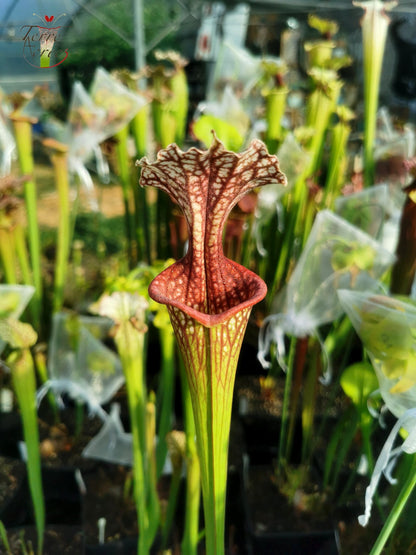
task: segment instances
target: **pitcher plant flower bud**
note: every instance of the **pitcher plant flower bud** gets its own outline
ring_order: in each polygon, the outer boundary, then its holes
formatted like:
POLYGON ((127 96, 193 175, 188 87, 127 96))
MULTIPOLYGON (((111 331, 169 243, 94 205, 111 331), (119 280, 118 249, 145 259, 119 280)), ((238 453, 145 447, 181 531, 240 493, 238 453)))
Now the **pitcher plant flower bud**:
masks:
POLYGON ((238 154, 227 150, 214 134, 213 142, 207 152, 193 148, 184 153, 174 144, 159 152, 156 162, 150 163, 144 158, 139 163, 142 168, 140 185, 153 186, 167 192, 179 205, 187 222, 189 241, 187 255, 163 271, 150 283, 149 294, 154 300, 167 306, 177 341, 185 363, 191 394, 197 433, 198 454, 200 458, 206 530, 206 546, 208 555, 224 553, 224 525, 229 433, 234 382, 239 352, 252 306, 264 298, 267 288, 262 279, 249 270, 225 257, 222 244, 223 229, 231 209, 250 189, 274 183, 286 184, 286 177, 280 170, 277 157, 269 155, 262 141, 254 140, 245 152, 238 154))

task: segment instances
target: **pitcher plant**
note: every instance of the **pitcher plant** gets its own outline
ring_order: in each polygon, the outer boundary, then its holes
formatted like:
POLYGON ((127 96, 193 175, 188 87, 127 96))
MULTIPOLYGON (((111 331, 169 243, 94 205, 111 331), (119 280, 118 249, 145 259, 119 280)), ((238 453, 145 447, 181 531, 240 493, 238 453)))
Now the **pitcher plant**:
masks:
POLYGON ((213 142, 207 152, 192 148, 184 153, 174 144, 159 152, 156 162, 151 163, 145 158, 139 162, 142 168, 140 185, 153 186, 166 192, 176 201, 183 212, 187 222, 189 241, 186 255, 161 273, 150 283, 149 294, 153 299, 167 306, 174 331, 186 368, 195 420, 198 452, 201 466, 201 478, 205 519, 206 553, 220 555, 224 553, 225 508, 229 435, 234 381, 239 352, 252 306, 264 298, 267 288, 262 279, 244 267, 226 258, 223 252, 222 235, 226 219, 234 205, 251 189, 276 182, 286 184, 286 177, 280 170, 277 157, 269 155, 262 141, 254 140, 245 152, 238 154, 227 150, 214 134, 213 142))

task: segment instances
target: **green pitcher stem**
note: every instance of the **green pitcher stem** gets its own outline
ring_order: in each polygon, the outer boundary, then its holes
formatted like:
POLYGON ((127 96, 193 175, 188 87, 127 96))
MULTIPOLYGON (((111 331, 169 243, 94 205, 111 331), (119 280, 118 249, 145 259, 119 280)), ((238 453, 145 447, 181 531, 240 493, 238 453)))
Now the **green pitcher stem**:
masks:
POLYGON ((122 364, 126 382, 133 447, 133 461, 134 493, 137 510, 137 515, 139 531, 137 555, 145 555, 150 553, 150 542, 147 532, 149 524, 146 502, 147 494, 145 465, 146 445, 146 396, 143 378, 143 357, 144 337, 138 334, 134 329, 130 329, 130 323, 123 323, 116 336, 116 341, 122 364))
POLYGON ((43 550, 43 540, 45 525, 45 509, 42 483, 40 453, 39 450, 39 435, 37 421, 36 398, 36 384, 35 371, 32 357, 29 349, 24 349, 19 353, 15 353, 12 364, 11 363, 13 383, 22 417, 23 429, 24 438, 27 450, 27 468, 30 492, 34 508, 35 520, 38 537, 38 546, 37 553, 41 555, 43 550))
POLYGON ((19 224, 15 225, 14 233, 15 245, 16 253, 23 279, 24 284, 29 285, 33 285, 33 279, 31 273, 25 235, 23 227, 19 224))
POLYGON ((157 470, 157 477, 161 475, 165 461, 167 452, 166 435, 170 431, 173 408, 175 368, 174 360, 175 348, 175 340, 172 328, 169 322, 168 327, 159 329, 159 335, 161 343, 162 364, 161 391, 160 397, 158 400, 160 404, 159 408, 160 414, 158 433, 159 438, 156 450, 157 470))
MULTIPOLYGON (((224 555, 225 515, 226 491, 228 464, 228 449, 234 381, 237 361, 237 357, 231 356, 221 368, 221 356, 218 349, 221 344, 218 339, 226 331, 227 323, 211 328, 203 328, 205 343, 204 351, 205 359, 203 367, 191 369, 192 375, 190 381, 197 387, 190 386, 191 396, 197 434, 197 446, 200 463, 205 522, 206 551, 207 555, 224 555)), ((188 366, 188 377, 190 371, 188 366)))
POLYGON ((133 247, 132 243, 133 239, 133 232, 130 208, 131 189, 130 178, 130 169, 129 165, 130 161, 128 153, 127 140, 128 142, 129 127, 127 125, 115 134, 116 141, 116 150, 118 169, 122 189, 122 193, 125 213, 125 225, 126 237, 128 246, 127 250, 129 259, 130 267, 133 262, 133 247))
POLYGON ((224 322, 210 327, 204 325, 175 309, 168 307, 177 339, 184 359, 194 414, 198 454, 200 465, 205 521, 206 555, 224 555, 225 510, 228 461, 228 449, 234 381, 238 357, 245 328, 250 310, 244 309, 224 322), (178 320, 183 322, 182 333, 176 324, 178 320))
POLYGON ((290 455, 287 451, 287 441, 289 422, 290 395, 291 395, 293 371, 296 351, 297 338, 293 336, 290 339, 290 346, 288 358, 288 364, 285 382, 282 411, 278 455, 278 463, 277 468, 278 472, 281 470, 290 455))
POLYGON ((55 180, 58 193, 59 203, 59 219, 57 239, 57 249, 55 269, 53 305, 54 312, 58 312, 62 309, 64 301, 64 291, 67 274, 68 262, 70 250, 70 237, 71 233, 70 216, 69 184, 67 158, 67 146, 52 140, 46 140, 43 144, 47 147, 52 148, 51 160, 54 168, 55 180))
POLYGON ((365 130, 364 137, 364 182, 365 186, 370 186, 374 183, 375 175, 375 166, 373 150, 374 148, 375 133, 376 117, 377 103, 377 99, 374 103, 374 98, 370 97, 369 104, 370 107, 365 111, 364 120, 364 126, 365 130))
POLYGON ((310 150, 311 162, 307 174, 312 175, 319 169, 323 152, 323 145, 327 128, 328 128, 329 120, 335 106, 336 98, 329 97, 322 91, 318 89, 311 94, 310 103, 310 111, 311 125, 314 129, 314 133, 310 150))
POLYGON ((146 201, 146 190, 137 187, 133 192, 134 196, 134 217, 135 237, 137 244, 137 256, 140 261, 146 261, 149 265, 152 259, 151 252, 151 242, 149 224, 149 208, 146 201))
POLYGON ((297 212, 300 210, 299 206, 302 197, 301 193, 306 186, 303 176, 300 176, 295 184, 293 197, 293 203, 290 203, 290 206, 286 205, 287 220, 285 223, 285 231, 283 240, 280 249, 276 267, 272 280, 272 284, 268 291, 267 298, 267 305, 269 307, 276 294, 280 289, 284 281, 293 251, 293 245, 294 241, 297 216, 297 212))
POLYGON ((61 310, 64 300, 64 290, 67 274, 67 270, 70 247, 70 217, 69 194, 69 187, 66 156, 60 154, 53 157, 56 174, 57 184, 60 205, 60 218, 58 230, 57 254, 55 280, 54 301, 54 312, 61 310))
POLYGON ((0 258, 4 273, 6 283, 13 284, 17 283, 17 278, 15 264, 15 255, 13 241, 13 235, 10 229, 0 229, 0 258))
POLYGON ((195 438, 196 434, 195 423, 192 408, 192 402, 184 366, 181 360, 180 369, 181 385, 186 437, 186 465, 187 469, 186 478, 186 508, 184 530, 181 544, 181 548, 183 555, 197 555, 198 550, 199 528, 199 515, 201 491, 201 481, 200 466, 195 438))
POLYGON ((21 174, 29 177, 25 182, 24 189, 28 227, 28 232, 29 246, 35 291, 31 304, 36 315, 36 324, 39 324, 41 316, 42 288, 41 259, 41 248, 37 212, 37 200, 36 185, 33 177, 34 169, 34 165, 32 143, 32 124, 36 121, 17 115, 11 117, 14 127, 21 174))
POLYGON ((315 420, 317 387, 319 367, 320 346, 317 341, 311 340, 309 345, 308 362, 308 367, 303 389, 302 422, 302 450, 301 459, 303 464, 309 464, 313 451, 314 426, 315 420))
POLYGON ((154 394, 152 391, 150 397, 146 405, 146 418, 145 422, 146 428, 145 432, 146 436, 146 448, 145 469, 146 473, 148 528, 147 532, 148 546, 151 548, 159 526, 160 520, 160 506, 157 488, 156 455, 155 451, 156 433, 156 408, 154 394))
POLYGON ((196 450, 196 445, 191 447, 188 443, 187 467, 186 502, 185 529, 181 546, 183 555, 197 555, 198 550, 199 532, 199 520, 200 498, 201 488, 200 481, 201 479, 199 459, 196 450))
POLYGON ((149 242, 147 247, 149 254, 149 263, 151 263, 158 259, 157 243, 158 237, 158 221, 157 216, 158 208, 158 201, 159 191, 154 189, 146 188, 144 191, 144 195, 147 215, 148 237, 149 242))
POLYGON ((323 204, 325 208, 333 209, 335 200, 340 193, 339 189, 342 182, 341 178, 345 163, 347 148, 347 143, 350 133, 350 126, 341 122, 334 126, 332 133, 332 141, 329 164, 328 165, 328 175, 326 180, 323 204))
MULTIPOLYGON (((148 264, 151 264, 152 257, 151 256, 148 207, 146 201, 146 191, 140 188, 134 188, 134 216, 135 236, 138 246, 138 256, 140 260, 146 260, 148 264)), ((130 125, 135 144, 137 156, 139 159, 146 155, 148 148, 149 105, 147 104, 137 112, 130 125)))
POLYGON ((378 52, 376 56, 371 48, 364 43, 364 139, 363 143, 364 157, 364 185, 369 186, 373 184, 375 176, 374 172, 375 168, 374 157, 374 144, 376 132, 376 126, 381 70, 381 63, 378 52))
POLYGON ((180 490, 181 478, 181 472, 176 472, 174 471, 171 478, 169 496, 165 519, 162 529, 162 543, 163 549, 167 549, 169 534, 171 531, 174 520, 177 505, 178 495, 180 490))
POLYGON ((416 485, 416 468, 414 464, 410 473, 394 505, 391 510, 379 535, 369 555, 380 555, 405 506, 416 485))
POLYGON ((186 73, 184 69, 180 69, 173 75, 170 81, 170 87, 172 91, 175 107, 174 111, 175 119, 175 142, 180 146, 182 146, 186 135, 186 127, 187 121, 189 100, 188 97, 189 96, 187 79, 186 73))
POLYGON ((148 136, 149 112, 149 105, 147 104, 140 109, 134 117, 130 125, 131 125, 132 132, 135 143, 137 156, 140 158, 146 155, 148 148, 147 144, 148 136))
POLYGON ((288 88, 282 88, 280 89, 275 89, 268 94, 266 98, 266 119, 267 125, 266 138, 268 145, 269 151, 274 152, 277 147, 279 142, 282 138, 282 128, 281 123, 286 107, 286 100, 288 92, 288 88))

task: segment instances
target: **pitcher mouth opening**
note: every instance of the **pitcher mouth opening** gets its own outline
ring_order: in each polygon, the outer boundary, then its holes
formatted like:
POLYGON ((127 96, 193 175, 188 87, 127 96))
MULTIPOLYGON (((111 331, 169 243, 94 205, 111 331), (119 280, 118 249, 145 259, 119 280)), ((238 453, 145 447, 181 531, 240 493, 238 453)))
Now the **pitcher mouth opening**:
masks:
MULTIPOLYGON (((172 277, 172 270, 175 266, 175 264, 169 267, 156 277, 151 283, 149 287, 149 293, 152 299, 159 303, 178 308, 192 318, 206 327, 213 327, 221 324, 225 322, 230 318, 244 309, 249 308, 261 301, 266 295, 267 291, 267 287, 264 281, 254 273, 240 265, 227 259, 227 261, 240 270, 243 270, 243 279, 240 284, 236 284, 226 291, 228 303, 222 305, 221 309, 214 312, 203 311, 197 303, 192 303, 192 298, 184 298, 186 295, 172 295, 168 290, 168 285, 171 281, 172 277)), ((186 292, 186 284, 180 289, 186 292)))

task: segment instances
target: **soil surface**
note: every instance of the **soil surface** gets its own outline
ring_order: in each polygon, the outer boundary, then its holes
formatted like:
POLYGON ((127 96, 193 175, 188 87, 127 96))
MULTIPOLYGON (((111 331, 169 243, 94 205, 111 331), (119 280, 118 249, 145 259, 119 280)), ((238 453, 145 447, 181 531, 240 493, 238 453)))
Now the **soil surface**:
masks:
MULTIPOLYGON (((62 526, 48 526, 45 531, 44 538, 44 547, 41 555, 81 555, 84 551, 84 542, 81 528, 62 526)), ((19 555, 24 553, 23 548, 33 548, 36 553, 37 539, 36 529, 33 527, 26 527, 8 531, 8 541, 13 555, 19 555)), ((6 554, 6 551, 0 545, 0 554, 6 554)))
POLYGON ((300 489, 294 493, 293 504, 279 490, 276 482, 273 467, 264 465, 249 467, 249 479, 247 484, 248 506, 252 518, 251 523, 254 533, 297 532, 308 532, 316 530, 330 530, 334 525, 330 517, 329 507, 324 505, 321 514, 316 511, 308 510, 306 496, 315 494, 313 484, 309 484, 310 492, 305 492, 300 489))
POLYGON ((25 466, 23 462, 18 460, 2 456, 0 456, 0 506, 4 506, 15 493, 22 483, 26 474, 25 466))

